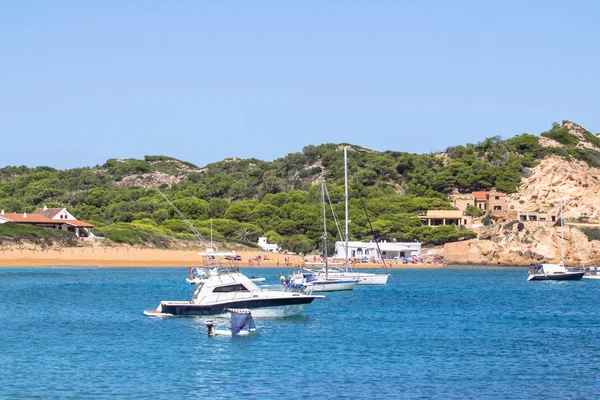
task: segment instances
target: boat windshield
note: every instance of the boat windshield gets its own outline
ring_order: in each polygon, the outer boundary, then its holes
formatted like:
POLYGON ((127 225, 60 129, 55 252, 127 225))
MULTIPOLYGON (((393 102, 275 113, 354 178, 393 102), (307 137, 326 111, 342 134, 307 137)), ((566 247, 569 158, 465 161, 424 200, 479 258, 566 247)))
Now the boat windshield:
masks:
POLYGON ((198 294, 200 293, 204 285, 204 283, 205 282, 201 281, 196 286, 192 294, 192 299, 197 298, 198 294))

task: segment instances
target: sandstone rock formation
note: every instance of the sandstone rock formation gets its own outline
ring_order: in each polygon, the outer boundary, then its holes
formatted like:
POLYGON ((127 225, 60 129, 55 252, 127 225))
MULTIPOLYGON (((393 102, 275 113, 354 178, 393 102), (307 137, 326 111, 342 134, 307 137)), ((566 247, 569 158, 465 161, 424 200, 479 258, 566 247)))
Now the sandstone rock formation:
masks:
MULTIPOLYGON (((600 241, 594 240, 590 241, 582 229, 600 229, 600 169, 591 167, 583 161, 565 159, 557 156, 551 156, 546 158, 537 166, 524 175, 518 192, 507 197, 508 210, 520 213, 533 212, 559 216, 561 199, 563 203, 565 258, 565 265, 600 265, 600 241)), ((444 256, 447 263, 491 265, 528 265, 539 262, 559 262, 561 255, 561 224, 549 221, 512 221, 485 226, 475 229, 479 234, 478 239, 460 243, 450 243, 444 246, 444 256)), ((583 135, 584 129, 574 123, 566 122, 562 125, 581 140, 579 146, 591 148, 583 135)), ((544 146, 559 147, 563 145, 550 139, 543 138, 539 142, 544 146)))

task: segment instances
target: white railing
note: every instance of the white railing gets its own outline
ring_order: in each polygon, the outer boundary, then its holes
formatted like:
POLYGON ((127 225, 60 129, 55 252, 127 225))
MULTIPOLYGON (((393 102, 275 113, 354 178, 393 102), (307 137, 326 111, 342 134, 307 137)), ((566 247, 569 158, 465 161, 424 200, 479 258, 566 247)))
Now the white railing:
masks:
POLYGON ((261 291, 243 292, 234 292, 214 294, 209 295, 203 298, 199 304, 211 304, 218 303, 222 301, 228 301, 245 300, 254 298, 259 299, 269 298, 292 297, 297 296, 300 292, 277 290, 259 290, 261 291), (285 294, 282 296, 282 292, 285 294))

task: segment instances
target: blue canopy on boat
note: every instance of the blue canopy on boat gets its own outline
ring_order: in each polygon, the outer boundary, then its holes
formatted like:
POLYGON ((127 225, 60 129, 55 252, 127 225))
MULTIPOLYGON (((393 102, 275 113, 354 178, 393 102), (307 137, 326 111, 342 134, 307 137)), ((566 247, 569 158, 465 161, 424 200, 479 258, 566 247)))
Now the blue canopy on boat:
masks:
POLYGON ((232 335, 236 335, 242 330, 255 329, 255 324, 251 315, 250 310, 244 310, 240 312, 230 310, 231 318, 231 327, 232 335))

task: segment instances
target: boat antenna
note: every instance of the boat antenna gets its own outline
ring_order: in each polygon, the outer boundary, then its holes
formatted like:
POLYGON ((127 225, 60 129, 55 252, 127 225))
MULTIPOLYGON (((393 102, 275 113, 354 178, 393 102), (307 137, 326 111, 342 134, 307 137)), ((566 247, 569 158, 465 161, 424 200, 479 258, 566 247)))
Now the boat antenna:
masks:
POLYGON ((345 196, 345 270, 347 273, 349 268, 348 239, 348 228, 349 224, 348 215, 348 179, 347 156, 347 149, 344 145, 344 161, 345 193, 344 198, 345 196))
MULTIPOLYGON (((158 189, 156 189, 161 195, 175 211, 182 219, 201 242, 205 247, 207 245, 206 241, 202 235, 192 224, 185 216, 170 200, 167 196, 158 189)), ((212 246, 212 230, 211 232, 211 248, 212 246)))
POLYGON ((361 204, 367 218, 368 223, 370 228, 373 235, 373 238, 375 242, 379 256, 383 262, 383 266, 387 272, 388 268, 382 253, 379 245, 375 236, 375 232, 372 225, 364 200, 362 196, 360 196, 360 189, 358 186, 357 180, 355 178, 353 172, 352 174, 352 178, 356 185, 357 191, 359 193, 359 197, 361 201, 361 204))

